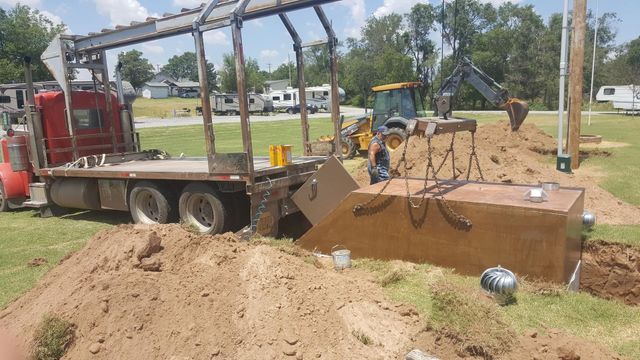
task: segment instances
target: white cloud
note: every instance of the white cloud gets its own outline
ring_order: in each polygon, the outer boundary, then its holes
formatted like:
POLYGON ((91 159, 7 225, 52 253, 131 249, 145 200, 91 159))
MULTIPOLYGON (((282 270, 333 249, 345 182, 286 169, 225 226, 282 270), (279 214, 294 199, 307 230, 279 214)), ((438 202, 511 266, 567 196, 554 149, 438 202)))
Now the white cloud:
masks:
POLYGON ((276 58, 280 55, 278 51, 277 50, 273 50, 267 49, 269 50, 262 50, 260 53, 260 58, 265 59, 272 59, 276 58))
POLYGON ((374 11, 374 17, 380 17, 388 15, 392 13, 403 14, 408 13, 415 4, 420 3, 424 3, 424 0, 384 0, 383 5, 378 8, 374 11))
POLYGON ((165 50, 163 47, 156 42, 152 42, 148 43, 143 43, 142 47, 145 54, 152 54, 156 55, 163 54, 165 50))
POLYGON ((173 0, 173 5, 176 6, 186 8, 195 8, 200 6, 205 1, 201 0, 173 0))
POLYGON ((250 24, 258 28, 260 28, 264 27, 264 22, 260 19, 256 19, 248 22, 250 24))
POLYGON ((143 6, 142 6, 138 0, 94 0, 97 12, 102 15, 109 17, 112 25, 129 25, 130 22, 135 21, 143 21, 148 17, 157 15, 152 14, 143 6))
POLYGON ((204 33, 204 41, 206 44, 213 45, 227 45, 231 43, 227 37, 226 33, 220 30, 213 30, 204 33))
POLYGON ((481 2, 486 3, 490 3, 494 5, 495 6, 499 6, 505 3, 509 2, 516 3, 517 3, 521 0, 480 0, 481 2))
POLYGON ((340 5, 348 7, 350 11, 350 22, 351 26, 345 28, 345 36, 350 37, 360 38, 360 31, 361 27, 365 24, 366 18, 366 6, 364 0, 344 0, 339 3, 340 5))
POLYGON ((41 4, 41 0, 0 0, 0 5, 4 5, 12 7, 19 3, 22 5, 26 5, 32 7, 36 7, 40 5, 41 4))

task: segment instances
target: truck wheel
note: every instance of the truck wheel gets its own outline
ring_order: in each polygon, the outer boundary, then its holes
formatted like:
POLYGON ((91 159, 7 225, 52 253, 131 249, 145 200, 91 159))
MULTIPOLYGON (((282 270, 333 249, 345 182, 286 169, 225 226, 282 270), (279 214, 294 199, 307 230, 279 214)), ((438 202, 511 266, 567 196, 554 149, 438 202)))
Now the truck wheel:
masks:
POLYGON ((342 137, 341 140, 341 152, 343 159, 349 159, 353 158, 356 154, 358 148, 355 144, 351 138, 346 137, 342 137))
POLYGON ((389 134, 386 139, 385 142, 389 150, 392 151, 396 150, 406 139, 406 134, 404 130, 400 128, 389 128, 389 134))
POLYGON ((226 210, 217 192, 208 185, 201 183, 191 183, 184 188, 179 200, 179 208, 180 218, 183 224, 190 226, 194 226, 198 232, 214 235, 221 233, 225 230, 225 222, 228 217, 226 210))
POLYGON ((4 189, 2 182, 0 182, 0 212, 5 212, 9 210, 8 201, 5 194, 4 189))
POLYGON ((164 224, 174 220, 175 211, 174 206, 175 203, 173 193, 163 188, 152 182, 146 181, 141 181, 134 186, 129 195, 129 202, 130 212, 135 223, 140 224, 164 224))
POLYGON ((287 113, 291 115, 295 114, 295 112, 293 108, 289 108, 288 110, 287 108, 287 113))

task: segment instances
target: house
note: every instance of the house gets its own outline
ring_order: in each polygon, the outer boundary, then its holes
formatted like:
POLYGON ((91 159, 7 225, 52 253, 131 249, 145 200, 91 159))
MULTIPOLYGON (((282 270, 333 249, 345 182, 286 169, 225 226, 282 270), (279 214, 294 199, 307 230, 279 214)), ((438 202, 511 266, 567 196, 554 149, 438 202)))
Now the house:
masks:
POLYGON ((142 97, 149 99, 161 99, 168 98, 170 94, 170 86, 165 83, 155 83, 149 82, 144 85, 142 89, 142 97))
POLYGON ((170 89, 170 96, 181 96, 184 94, 194 95, 189 97, 196 97, 200 90, 200 83, 183 79, 178 81, 170 79, 167 79, 162 82, 168 85, 170 89))
POLYGON ((175 81, 175 80, 172 76, 162 70, 154 75, 154 78, 149 81, 152 83, 161 83, 167 81, 165 80, 175 81))
POLYGON ((265 81, 264 84, 264 93, 266 94, 270 93, 274 91, 282 91, 286 90, 289 86, 289 80, 287 79, 283 79, 281 80, 273 80, 265 81))

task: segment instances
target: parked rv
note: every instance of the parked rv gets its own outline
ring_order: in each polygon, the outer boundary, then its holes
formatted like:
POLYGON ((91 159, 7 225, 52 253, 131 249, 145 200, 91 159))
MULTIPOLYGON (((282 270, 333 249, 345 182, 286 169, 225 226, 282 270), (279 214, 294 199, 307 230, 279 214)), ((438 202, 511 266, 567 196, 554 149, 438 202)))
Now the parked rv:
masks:
MULTIPOLYGON (((240 110, 238 94, 213 94, 211 97, 211 104, 213 113, 217 114, 238 115, 240 110)), ((265 113, 272 112, 274 109, 272 101, 268 98, 260 94, 250 93, 248 97, 249 103, 249 113, 265 113)))
MULTIPOLYGON (((277 90, 271 91, 268 95, 272 101, 276 110, 287 111, 297 105, 299 105, 299 89, 289 87, 284 90, 277 90)), ((314 87, 307 87, 305 90, 307 104, 317 107, 318 109, 329 110, 331 106, 330 85, 324 84, 325 85, 314 87)), ((339 101, 344 101, 346 96, 344 89, 339 88, 340 97, 339 101)))
POLYGON ((622 110, 626 112, 633 112, 640 111, 640 85, 624 85, 622 86, 602 86, 599 90, 596 96, 596 100, 599 102, 612 102, 615 109, 622 110))

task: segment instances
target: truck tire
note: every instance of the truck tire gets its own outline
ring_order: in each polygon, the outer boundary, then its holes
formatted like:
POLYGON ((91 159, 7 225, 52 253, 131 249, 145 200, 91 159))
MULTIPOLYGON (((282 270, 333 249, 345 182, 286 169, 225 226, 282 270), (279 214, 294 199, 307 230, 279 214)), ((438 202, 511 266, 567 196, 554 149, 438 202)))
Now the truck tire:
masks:
POLYGON ((188 226, 193 226, 198 232, 212 235, 219 234, 225 231, 225 224, 228 219, 227 211, 223 203, 219 194, 209 185, 202 183, 190 183, 183 190, 179 200, 179 210, 181 222, 188 226))
POLYGON ((149 181, 142 181, 135 184, 129 195, 129 206, 131 215, 135 223, 140 224, 163 224, 171 222, 175 219, 175 197, 171 191, 149 181))
POLYGON ((341 152, 343 159, 351 159, 356 155, 358 148, 355 144, 351 138, 346 137, 342 137, 341 140, 341 152))
POLYGON ((406 135, 405 130, 400 128, 395 127, 389 129, 389 134, 386 139, 385 142, 389 150, 392 151, 396 150, 406 139, 406 135))
POLYGON ((3 185, 1 181, 0 182, 0 213, 3 212, 7 212, 9 209, 8 203, 8 199, 6 199, 6 197, 3 185))

